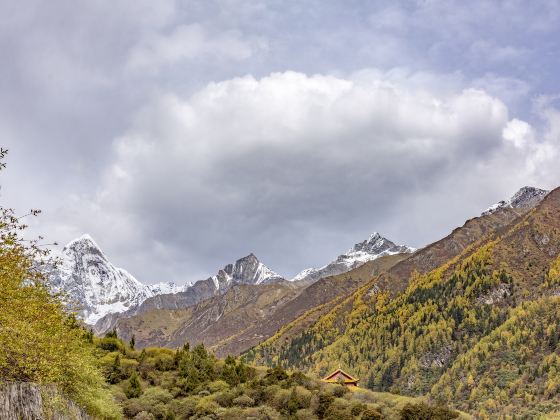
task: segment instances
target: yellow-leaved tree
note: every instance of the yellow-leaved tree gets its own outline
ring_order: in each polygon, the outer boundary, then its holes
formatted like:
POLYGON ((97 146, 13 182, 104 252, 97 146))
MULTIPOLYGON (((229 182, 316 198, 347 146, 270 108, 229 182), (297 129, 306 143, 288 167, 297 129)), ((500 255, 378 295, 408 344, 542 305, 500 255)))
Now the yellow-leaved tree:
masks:
MULTIPOLYGON (((20 381, 54 385, 58 389, 95 416, 108 419, 121 417, 120 409, 114 401, 97 365, 92 346, 85 338, 86 331, 78 325, 73 316, 66 313, 59 297, 50 293, 45 281, 45 270, 50 264, 47 250, 40 246, 38 240, 26 240, 23 236, 26 226, 12 209, 0 207, 0 381, 20 381)), ((4 168, 6 151, 0 148, 0 170, 4 168)), ((31 211, 28 216, 36 216, 39 211, 31 211)))

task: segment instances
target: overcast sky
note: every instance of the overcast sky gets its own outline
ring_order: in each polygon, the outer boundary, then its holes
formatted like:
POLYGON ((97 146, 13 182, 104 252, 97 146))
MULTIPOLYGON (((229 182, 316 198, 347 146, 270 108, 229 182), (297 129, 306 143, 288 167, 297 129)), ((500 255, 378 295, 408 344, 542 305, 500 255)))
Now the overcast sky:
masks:
POLYGON ((113 261, 146 283, 171 280, 180 283, 208 277, 224 265, 252 252, 276 272, 289 278, 305 267, 323 265, 376 230, 393 241, 416 247, 435 241, 500 199, 507 198, 525 184, 548 188, 560 185, 560 1, 465 1, 192 0, 58 0, 21 2, 0 0, 0 144, 9 149, 8 168, 0 177, 2 205, 18 209, 41 208, 44 214, 33 222, 33 231, 62 244, 88 231, 113 261))

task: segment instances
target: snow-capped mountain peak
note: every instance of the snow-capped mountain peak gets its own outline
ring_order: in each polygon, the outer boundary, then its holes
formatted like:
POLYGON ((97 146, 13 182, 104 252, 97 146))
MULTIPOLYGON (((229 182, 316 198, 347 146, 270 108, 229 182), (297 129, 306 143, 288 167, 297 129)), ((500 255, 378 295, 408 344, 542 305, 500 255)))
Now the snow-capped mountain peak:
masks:
POLYGON ((386 255, 392 255, 402 253, 413 253, 416 249, 403 245, 398 245, 380 235, 377 231, 370 235, 368 239, 356 244, 344 254, 339 255, 334 261, 320 268, 309 268, 302 271, 291 280, 295 281, 299 280, 316 281, 324 277, 340 274, 351 270, 367 262, 386 255))
POLYGON ((532 208, 542 200, 550 191, 529 186, 525 186, 519 190, 509 199, 500 201, 490 207, 482 213, 482 216, 490 215, 503 208, 510 208, 514 209, 521 208, 532 208))
POLYGON ((184 289, 172 283, 161 283, 149 286, 142 283, 124 269, 116 267, 111 263, 101 249, 89 234, 85 234, 67 243, 60 255, 61 264, 48 273, 50 284, 54 291, 64 293, 71 308, 77 311, 79 316, 88 324, 93 324, 100 318, 109 313, 122 312, 138 305, 151 296, 164 293, 175 293, 184 289))
POLYGON ((228 264, 215 275, 211 277, 217 290, 222 291, 230 287, 231 284, 263 284, 283 280, 283 277, 279 275, 258 260, 258 258, 252 253, 247 256, 239 259, 234 264, 228 264))
POLYGON ((365 253, 369 255, 379 255, 385 252, 388 253, 393 253, 410 252, 415 251, 411 248, 403 245, 396 245, 391 241, 381 236, 378 232, 375 232, 370 235, 368 239, 354 245, 345 255, 356 253, 365 253))

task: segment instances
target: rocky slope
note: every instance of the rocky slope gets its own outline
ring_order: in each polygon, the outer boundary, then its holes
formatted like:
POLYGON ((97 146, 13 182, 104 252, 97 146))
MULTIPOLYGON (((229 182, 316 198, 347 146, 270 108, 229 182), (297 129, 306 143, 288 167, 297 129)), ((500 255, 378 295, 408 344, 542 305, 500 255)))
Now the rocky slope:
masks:
POLYGON ((78 311, 79 316, 88 324, 93 324, 107 314, 123 312, 139 305, 148 298, 160 293, 176 293, 183 289, 171 283, 162 283, 154 285, 144 285, 124 269, 116 267, 111 263, 101 249, 89 235, 85 234, 67 244, 63 249, 60 257, 62 262, 48 273, 49 282, 54 291, 65 293, 65 299, 72 308, 78 311))
POLYGON ((341 274, 349 271, 365 263, 376 259, 382 256, 409 253, 413 253, 416 249, 403 245, 396 245, 391 241, 383 237, 375 231, 368 239, 356 244, 349 250, 345 253, 340 255, 332 262, 320 268, 309 268, 304 270, 294 277, 294 281, 302 280, 311 283, 325 277, 341 274))
MULTIPOLYGON (((462 226, 455 229, 446 237, 408 255, 383 270, 377 272, 371 285, 365 286, 363 293, 375 294, 381 292, 388 292, 392 297, 405 291, 411 280, 413 273, 425 274, 452 260, 461 254, 470 252, 489 238, 499 235, 511 224, 518 220, 540 202, 545 195, 540 195, 540 200, 534 198, 537 194, 523 194, 524 191, 535 190, 530 187, 524 187, 509 200, 503 200, 504 203, 515 202, 517 207, 513 208, 508 205, 496 206, 495 210, 469 220, 462 226), (526 201, 514 200, 514 197, 529 197, 526 201)), ((324 328, 324 316, 337 326, 331 329, 329 334, 322 338, 322 342, 325 346, 342 332, 337 329, 344 326, 357 301, 362 302, 362 297, 356 298, 347 293, 348 300, 333 301, 327 311, 324 307, 320 314, 304 314, 285 325, 280 333, 269 339, 253 352, 250 357, 259 360, 271 361, 280 354, 305 354, 300 347, 302 343, 300 334, 305 334, 305 330, 312 328, 324 328)), ((296 365, 300 368, 305 368, 305 365, 296 365)))
POLYGON ((421 249, 393 267, 379 281, 380 287, 384 287, 392 291, 401 291, 406 287, 413 272, 426 273, 455 257, 468 248, 473 246, 482 239, 491 234, 499 234, 504 228, 539 204, 548 192, 532 187, 523 187, 509 199, 501 201, 484 212, 480 216, 467 220, 464 225, 455 229, 447 236, 421 249))
POLYGON ((213 297, 221 295, 235 285, 263 285, 283 281, 284 279, 261 262, 253 253, 221 268, 215 275, 204 280, 200 280, 176 293, 156 295, 147 299, 137 306, 132 307, 125 312, 108 314, 97 321, 95 331, 101 334, 114 327, 119 319, 128 318, 135 315, 163 309, 170 310, 186 308, 213 297))
MULTIPOLYGON (((122 317, 116 321, 118 335, 128 340, 134 333, 137 347, 156 346, 176 347, 188 342, 194 345, 202 342, 220 357, 224 357, 229 354, 236 355, 269 338, 285 325, 310 310, 309 319, 320 315, 334 304, 339 298, 347 296, 370 279, 376 273, 385 270, 407 255, 399 254, 381 257, 368 262, 349 272, 324 278, 310 285, 303 282, 292 282, 282 281, 264 284, 235 284, 224 293, 202 301, 196 304, 175 309, 151 309, 127 318, 122 317)), ((298 332, 303 323, 293 330, 298 332)))

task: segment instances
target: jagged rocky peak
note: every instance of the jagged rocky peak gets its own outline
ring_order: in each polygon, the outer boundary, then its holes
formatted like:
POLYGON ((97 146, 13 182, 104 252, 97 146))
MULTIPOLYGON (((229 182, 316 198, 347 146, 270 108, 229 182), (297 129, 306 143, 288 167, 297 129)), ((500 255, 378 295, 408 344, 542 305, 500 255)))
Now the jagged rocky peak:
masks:
POLYGON ((105 256, 97 244, 89 234, 86 233, 71 241, 65 245, 62 251, 63 254, 95 254, 106 260, 105 256))
POLYGON ((402 253, 413 253, 416 249, 403 245, 398 245, 375 232, 370 235, 368 239, 355 244, 352 248, 345 253, 340 255, 332 262, 320 268, 309 268, 302 271, 293 279, 295 281, 302 280, 313 282, 325 277, 344 273, 353 269, 367 262, 386 255, 392 255, 402 253))
POLYGON ((481 214, 484 216, 494 213, 499 210, 504 208, 523 209, 528 209, 534 207, 551 191, 529 186, 525 186, 516 192, 510 199, 501 201, 493 205, 481 214))
POLYGON ((217 289, 222 290, 228 287, 232 284, 262 284, 284 280, 283 277, 276 273, 259 261, 255 255, 252 253, 247 256, 239 259, 235 263, 227 265, 214 276, 212 278, 217 289))
POLYGON ((375 231, 368 239, 354 245, 347 253, 348 254, 363 252, 372 255, 378 255, 382 253, 393 253, 391 254, 406 252, 411 252, 412 248, 404 245, 397 245, 391 241, 385 238, 375 231))

